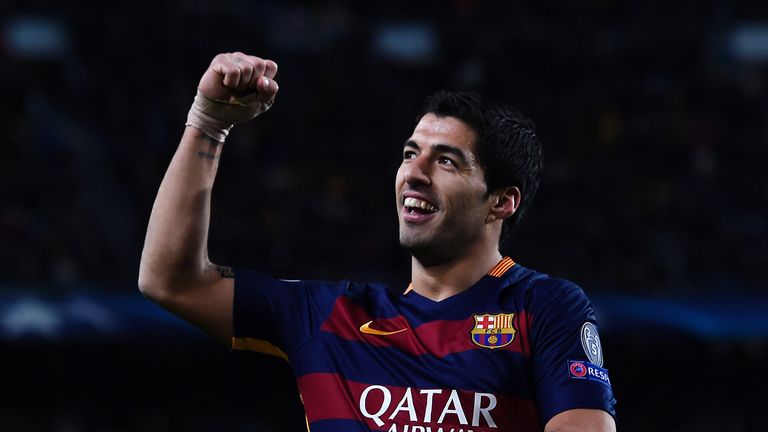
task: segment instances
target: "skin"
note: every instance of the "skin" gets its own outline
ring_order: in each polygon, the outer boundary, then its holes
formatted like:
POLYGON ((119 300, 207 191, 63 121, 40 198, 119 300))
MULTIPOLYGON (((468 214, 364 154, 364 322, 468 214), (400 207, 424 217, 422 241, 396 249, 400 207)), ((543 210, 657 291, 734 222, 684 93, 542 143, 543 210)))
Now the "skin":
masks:
MULTIPOLYGON (((187 127, 159 188, 149 221, 140 263, 138 285, 142 293, 173 313, 185 319, 221 342, 229 344, 232 336, 232 310, 234 286, 231 270, 211 263, 208 257, 207 242, 210 214, 211 192, 218 167, 223 144, 209 138, 196 128, 187 127)), ((257 92, 263 101, 273 101, 279 87, 274 79, 278 68, 275 62, 239 53, 229 53, 216 55, 197 86, 205 95, 219 100, 234 101, 236 97, 257 92)))
MULTIPOLYGON (((437 302, 471 287, 501 259, 498 249, 502 221, 516 212, 520 199, 520 192, 515 186, 496 191, 487 196, 482 170, 475 157, 476 133, 459 119, 428 114, 422 118, 404 147, 403 161, 397 173, 395 186, 401 242, 412 254, 412 278, 414 291, 437 302), (416 194, 434 204, 438 210, 426 219, 414 220, 403 212, 403 196, 416 194)), ((231 343, 234 282, 231 269, 210 263, 207 248, 211 193, 223 145, 192 127, 187 127, 161 184, 150 216, 139 271, 139 288, 144 295, 226 344, 231 343)), ((279 88, 275 79, 277 63, 238 52, 216 55, 197 87, 208 97, 228 101, 255 94, 264 102, 272 102, 279 88)), ((613 419, 602 410, 574 409, 557 414, 545 426, 545 432, 615 431, 613 419)))
MULTIPOLYGON (((440 301, 469 288, 482 278, 501 258, 498 248, 502 222, 517 210, 522 195, 517 187, 506 188, 486 196, 484 173, 476 159, 476 133, 462 121, 453 117, 441 117, 428 113, 420 120, 411 136, 404 145, 402 162, 397 173, 395 187, 401 245, 412 252, 412 284, 414 291, 435 301, 440 301), (437 210, 424 220, 409 221, 403 204, 404 196, 415 194, 436 206, 437 210)), ((591 409, 572 409, 555 415, 545 426, 545 432, 616 431, 615 422, 606 411, 591 409)))
POLYGON ((412 282, 414 290, 425 297, 438 301, 459 293, 475 283, 502 258, 497 249, 503 220, 513 214, 520 201, 520 191, 514 186, 487 196, 483 169, 478 165, 475 153, 476 133, 462 121, 452 117, 441 117, 428 113, 419 122, 404 146, 402 163, 397 173, 395 187, 401 244, 412 253, 412 282), (403 205, 403 198, 410 194, 416 194, 436 206, 437 210, 424 221, 409 221, 403 205))

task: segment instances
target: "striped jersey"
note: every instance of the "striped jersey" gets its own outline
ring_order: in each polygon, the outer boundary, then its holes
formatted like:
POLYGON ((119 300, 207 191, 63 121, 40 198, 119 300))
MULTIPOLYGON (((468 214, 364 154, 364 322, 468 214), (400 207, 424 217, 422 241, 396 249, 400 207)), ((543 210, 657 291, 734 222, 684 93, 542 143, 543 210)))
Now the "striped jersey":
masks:
POLYGON ((539 431, 557 413, 574 408, 602 409, 615 416, 615 403, 607 371, 604 366, 593 308, 582 290, 573 283, 530 270, 505 257, 483 278, 467 290, 436 303, 412 290, 394 290, 384 284, 368 283, 277 280, 248 270, 236 270, 232 350, 252 350, 279 356, 289 361, 296 378, 311 432, 364 431, 413 432, 442 432, 539 431))

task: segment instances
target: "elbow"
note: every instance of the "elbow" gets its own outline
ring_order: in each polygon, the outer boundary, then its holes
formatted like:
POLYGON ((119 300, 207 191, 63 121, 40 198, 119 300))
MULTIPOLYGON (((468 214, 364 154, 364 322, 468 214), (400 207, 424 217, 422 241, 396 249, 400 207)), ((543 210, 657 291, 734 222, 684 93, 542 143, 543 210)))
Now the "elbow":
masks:
POLYGON ((138 288, 140 292, 143 296, 151 299, 155 299, 159 291, 159 285, 156 280, 156 278, 141 269, 139 273, 138 282, 138 288))
POLYGON ((151 270, 149 265, 143 262, 140 265, 138 280, 138 287, 140 292, 143 296, 156 302, 160 303, 169 296, 169 285, 166 279, 156 272, 151 270))
POLYGON ((179 301, 197 286, 200 286, 203 276, 204 270, 199 270, 195 271, 189 267, 176 268, 172 266, 164 265, 154 265, 149 261, 142 260, 139 270, 138 281, 138 286, 139 290, 143 296, 159 304, 164 307, 170 307, 179 301))
POLYGON ((165 308, 170 308, 176 299, 175 292, 172 288, 171 284, 163 279, 156 276, 144 274, 139 274, 138 287, 140 292, 144 297, 165 308))

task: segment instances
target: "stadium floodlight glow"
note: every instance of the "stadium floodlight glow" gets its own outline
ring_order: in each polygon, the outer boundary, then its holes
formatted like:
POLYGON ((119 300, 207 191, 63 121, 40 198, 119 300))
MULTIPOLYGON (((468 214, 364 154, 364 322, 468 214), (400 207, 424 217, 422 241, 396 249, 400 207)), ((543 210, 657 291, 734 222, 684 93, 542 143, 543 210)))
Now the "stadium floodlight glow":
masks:
POLYGON ((416 22, 412 23, 398 22, 384 23, 376 30, 373 36, 373 50, 375 54, 384 59, 399 63, 412 64, 423 64, 431 62, 437 55, 437 36, 433 27, 426 23, 416 22))
POLYGON ((42 16, 20 16, 9 19, 5 27, 4 32, 8 53, 14 57, 30 59, 47 59, 62 58, 70 52, 70 39, 68 30, 62 22, 54 18, 42 16))
POLYGON ((750 22, 740 24, 729 33, 727 45, 730 56, 735 60, 742 63, 757 64, 768 64, 768 22, 750 22))

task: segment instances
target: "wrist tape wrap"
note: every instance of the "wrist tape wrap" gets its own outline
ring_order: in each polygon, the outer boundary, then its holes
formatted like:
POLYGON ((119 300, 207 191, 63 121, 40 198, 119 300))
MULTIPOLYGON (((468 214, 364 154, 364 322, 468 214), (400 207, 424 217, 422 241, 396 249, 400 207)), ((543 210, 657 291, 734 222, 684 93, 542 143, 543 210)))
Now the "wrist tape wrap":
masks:
POLYGON ((205 95, 198 89, 192 105, 189 111, 185 125, 197 128, 211 138, 219 142, 224 142, 234 124, 250 120, 271 107, 272 101, 266 103, 260 100, 257 93, 239 98, 232 102, 211 98, 205 95))

